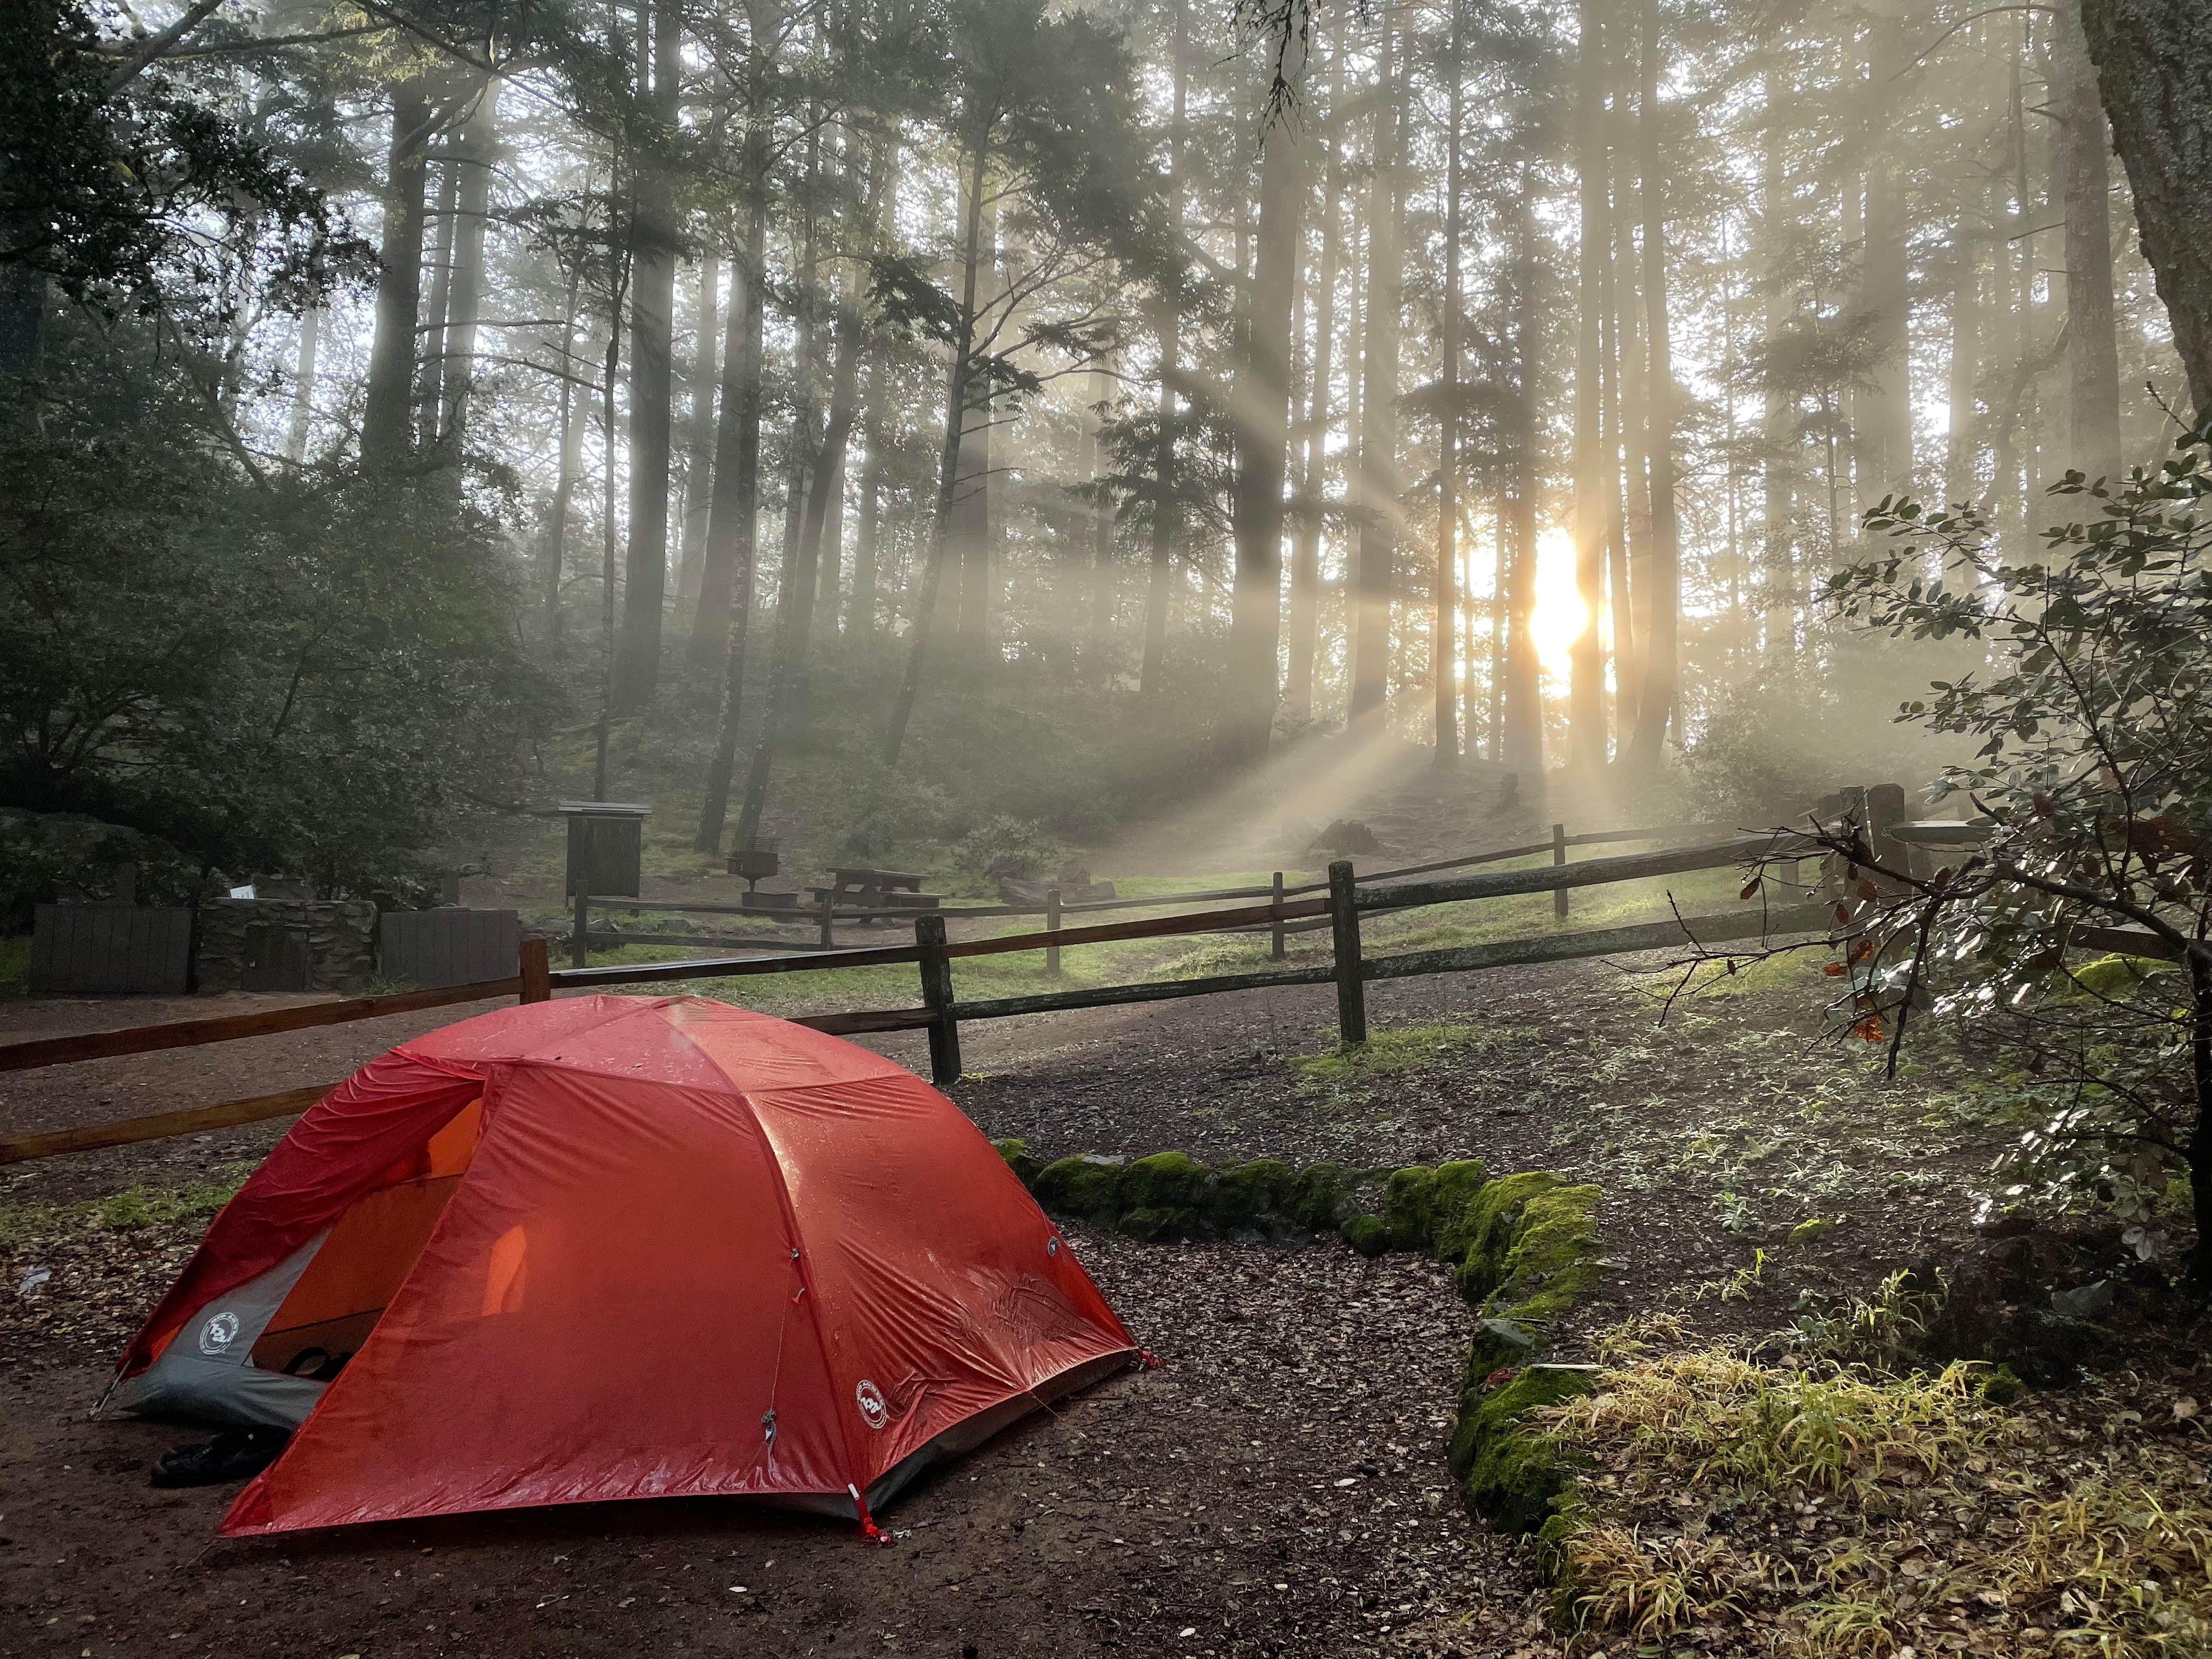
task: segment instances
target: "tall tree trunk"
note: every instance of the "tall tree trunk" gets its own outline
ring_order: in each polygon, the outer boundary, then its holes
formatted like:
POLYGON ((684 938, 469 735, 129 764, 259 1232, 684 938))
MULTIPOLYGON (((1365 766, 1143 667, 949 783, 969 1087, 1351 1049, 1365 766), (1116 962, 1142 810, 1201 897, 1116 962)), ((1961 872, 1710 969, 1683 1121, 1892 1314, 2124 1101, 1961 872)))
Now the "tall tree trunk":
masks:
MULTIPOLYGON (((939 480, 927 552, 912 610, 907 660, 895 702, 881 757, 885 766, 897 765, 925 669, 933 620, 939 602, 958 482, 962 442, 975 400, 970 386, 978 293, 978 251, 981 240, 985 188, 990 158, 988 146, 979 144, 968 162, 963 185, 963 283, 958 329, 948 380, 945 426, 940 447, 939 480)), ((987 395, 981 404, 988 410, 987 395)))
POLYGON ((2212 215, 2205 211, 2204 186, 2212 175, 2212 9, 2198 0, 2082 0, 2081 18, 2115 141, 2131 187, 2142 250, 2154 271, 2199 414, 2212 414, 2212 215))
POLYGON ((1980 372, 1980 279, 1977 248, 1963 208, 1953 233, 1951 334, 1948 382, 1948 422, 1945 468, 1945 496, 1948 503, 1966 503, 1973 500, 1978 448, 1977 395, 1980 372))
POLYGON ((845 453, 858 410, 858 366, 862 325, 856 276, 839 322, 829 411, 811 471, 804 523, 794 564, 786 571, 778 606, 778 634, 767 708, 750 759, 737 836, 739 847, 756 845, 777 743, 789 733, 805 704, 808 654, 817 592, 815 574, 821 558, 832 492, 840 488, 845 453))
MULTIPOLYGON (((1173 280, 1177 290, 1162 297, 1158 316, 1161 368, 1157 410, 1158 432, 1154 475, 1158 497, 1153 513, 1143 624, 1139 695, 1149 696, 1162 692, 1168 612, 1182 516, 1176 501, 1176 448, 1174 432, 1178 403, 1174 384, 1179 370, 1181 285, 1184 266, 1178 254, 1173 280)), ((1181 235, 1184 196, 1183 147, 1186 140, 1188 87, 1186 58, 1187 0, 1176 0, 1170 56, 1171 119, 1169 139, 1168 222, 1171 234, 1181 235)))
POLYGON ((1641 185, 1644 221, 1644 287, 1647 319, 1652 541, 1650 622, 1636 726, 1631 744, 1631 763, 1642 773, 1656 773, 1662 761, 1664 743, 1677 700, 1677 641, 1680 578, 1674 443, 1678 397, 1673 377, 1666 268, 1664 151, 1657 117, 1659 18, 1656 0, 1644 0, 1640 125, 1644 143, 1641 185))
POLYGON ((863 429, 865 448, 858 520, 855 534, 853 589, 847 619, 847 636, 863 641, 874 637, 879 581, 880 543, 888 447, 890 440, 892 367, 887 358, 879 355, 868 368, 868 392, 863 429))
POLYGON ((1360 446, 1363 518, 1358 529, 1353 578, 1352 670, 1349 713, 1353 720, 1380 711, 1388 694, 1391 614, 1401 486, 1396 453, 1402 286, 1402 100, 1393 64, 1393 13, 1382 12, 1375 161, 1370 216, 1364 430, 1360 446))
MULTIPOLYGON (((569 264, 556 361, 561 364, 558 471, 546 529, 546 544, 541 574, 546 640, 557 645, 563 633, 563 594, 568 536, 574 493, 580 470, 584 422, 575 407, 578 385, 575 333, 582 270, 580 258, 569 264)), ((584 192, 590 194, 591 178, 587 168, 584 192)))
MULTIPOLYGON (((1642 171, 1641 154, 1632 149, 1636 131, 1629 112, 1631 74, 1615 94, 1616 165, 1612 171, 1616 229, 1613 318, 1623 468, 1620 545, 1614 587, 1617 757, 1626 752, 1632 735, 1642 693, 1650 605, 1651 531, 1650 473, 1650 400, 1637 245, 1635 181, 1642 171)), ((1633 62, 1624 51, 1622 67, 1627 69, 1633 62)))
POLYGON ((724 681, 716 750, 710 763, 696 848, 710 853, 718 850, 733 774, 742 714, 746 644, 756 587, 769 169, 768 135, 757 123, 747 140, 747 175, 750 188, 744 249, 732 263, 732 316, 724 343, 724 361, 709 521, 699 599, 687 656, 696 668, 722 666, 724 681))
MULTIPOLYGON (((1079 637, 1083 642, 1070 653, 1079 669, 1097 682, 1103 683, 1111 673, 1115 604, 1115 509, 1109 500, 1092 501, 1081 520, 1087 526, 1090 558, 1087 619, 1081 604, 1072 605, 1065 623, 1072 646, 1079 637)), ((1115 394, 1114 359, 1107 356, 1094 364, 1084 419, 1086 476, 1095 483, 1110 471, 1103 434, 1108 409, 1115 394)))
POLYGON ((1575 583, 1588 623, 1571 647, 1570 759, 1575 767, 1594 773, 1607 760, 1603 658, 1599 619, 1602 607, 1609 470, 1602 452, 1603 386, 1601 362, 1605 265, 1612 242, 1603 105, 1607 76, 1603 37, 1595 0, 1579 0, 1577 14, 1579 40, 1575 138, 1579 186, 1578 323, 1576 349, 1573 443, 1575 583))
POLYGON ((454 252, 454 229, 457 221, 459 143, 457 134, 441 146, 438 156, 437 185, 432 216, 434 221, 434 243, 429 256, 431 282, 420 327, 422 341, 416 386, 417 442, 423 450, 435 447, 440 440, 454 252))
MULTIPOLYGON (((612 702, 616 715, 636 714, 649 705, 658 684, 667 579, 668 525, 672 427, 672 317, 677 240, 671 185, 664 158, 648 149, 638 167, 633 234, 634 279, 629 442, 629 534, 621 639, 612 702)), ((650 107, 659 136, 672 142, 678 118, 681 64, 681 17, 677 0, 659 0, 653 8, 653 78, 650 107)))
POLYGON ((1509 457, 1511 473, 1504 508, 1509 526, 1509 549, 1504 578, 1504 631, 1501 755, 1504 766, 1533 782, 1541 776, 1543 763, 1540 670, 1531 630, 1537 558, 1536 501, 1540 478, 1538 371, 1542 327, 1534 222, 1529 197, 1535 182, 1525 173, 1513 210, 1515 321, 1511 349, 1515 377, 1509 457))
POLYGON ((483 289, 485 245, 490 201, 490 181, 498 145, 496 114, 500 82, 493 79, 483 88, 475 110, 461 131, 449 164, 457 173, 453 265, 441 377, 442 403, 438 437, 458 447, 462 441, 469 393, 471 387, 483 289))
MULTIPOLYGON (((988 651, 992 556, 994 493, 990 482, 993 462, 994 401, 981 386, 972 388, 981 402, 963 428, 948 552, 956 578, 952 594, 953 629, 958 648, 970 665, 981 660, 988 651)), ((977 238, 965 247, 963 279, 982 294, 986 283, 995 284, 998 272, 996 212, 985 184, 986 198, 972 221, 978 228, 977 238)))
MULTIPOLYGON (((894 428, 892 402, 894 373, 886 353, 879 350, 867 368, 868 387, 863 428, 865 451, 855 538, 853 587, 846 620, 847 637, 866 640, 875 636, 878 589, 882 580, 881 538, 887 465, 894 428)), ((891 241, 902 157, 896 142, 884 144, 877 233, 884 244, 891 241)))
POLYGON ((755 581, 762 416, 767 211, 766 144, 756 139, 750 143, 753 198, 746 208, 746 246, 732 261, 731 321, 726 332, 708 520, 698 598, 687 655, 692 667, 708 670, 721 663, 733 640, 742 640, 755 581), (742 589, 742 605, 733 597, 742 589))
POLYGON ((1872 79, 1868 104, 1870 151, 1866 178, 1866 252, 1861 301, 1873 325, 1877 348, 1871 386, 1861 395, 1859 488, 1863 501, 1911 492, 1913 482, 1913 433, 1911 394, 1909 228, 1899 135, 1893 131, 1898 106, 1895 88, 1905 68, 1905 24, 1901 0, 1884 0, 1873 21, 1870 40, 1872 79))
POLYGON ((1228 754, 1247 760, 1265 754, 1275 713, 1280 623, 1280 591, 1294 280, 1303 234, 1304 167, 1294 126, 1285 122, 1267 135, 1259 187, 1261 201, 1249 323, 1231 401, 1237 414, 1237 466, 1231 501, 1236 567, 1227 665, 1234 712, 1229 724, 1228 754))
MULTIPOLYGON (((1797 443, 1793 399, 1771 376, 1762 391, 1763 498, 1761 509, 1767 651, 1778 659, 1794 657, 1796 640, 1796 556, 1793 534, 1795 454, 1797 443)), ((1789 95, 1783 76, 1770 67, 1762 77, 1761 199, 1764 281, 1765 288, 1765 335, 1770 342, 1780 339, 1794 313, 1786 266, 1795 228, 1787 173, 1784 123, 1789 95)))
POLYGON ((711 250, 700 258, 694 357, 690 372, 690 406, 683 495, 684 508, 677 590, 679 601, 696 601, 699 593, 711 515, 713 459, 715 445, 715 374, 720 343, 720 260, 711 250))
POLYGON ((305 311, 301 317, 296 343, 293 391, 284 453, 288 459, 296 465, 305 462, 313 409, 317 357, 321 309, 316 307, 305 311))
POLYGON ((2094 66, 2090 60, 2080 13, 2080 0, 2061 0, 2053 52, 2065 225, 2068 355, 2070 386, 2071 465, 2094 479, 2119 480, 2123 468, 2119 416, 2119 377, 2106 155, 2111 143, 2094 66))
POLYGON ((1312 339, 1299 512, 1295 532, 1285 698, 1286 717, 1293 726, 1304 725, 1313 718, 1315 663, 1319 622, 1321 553, 1326 514, 1327 453, 1334 327, 1334 290, 1338 275, 1340 213, 1344 184, 1342 102, 1344 50, 1340 43, 1332 53, 1323 139, 1327 159, 1322 191, 1318 268, 1310 286, 1312 339))
POLYGON ((1462 167, 1464 0, 1453 0, 1446 68, 1446 151, 1441 346, 1437 520, 1431 646, 1435 764, 1454 764, 1459 757, 1454 623, 1456 613, 1458 483, 1460 421, 1459 398, 1462 167))
POLYGON ((380 270, 362 429, 362 455, 364 466, 374 471, 404 464, 413 450, 413 394, 425 224, 426 160, 433 116, 424 85, 416 78, 395 88, 385 192, 385 214, 379 260, 380 270))

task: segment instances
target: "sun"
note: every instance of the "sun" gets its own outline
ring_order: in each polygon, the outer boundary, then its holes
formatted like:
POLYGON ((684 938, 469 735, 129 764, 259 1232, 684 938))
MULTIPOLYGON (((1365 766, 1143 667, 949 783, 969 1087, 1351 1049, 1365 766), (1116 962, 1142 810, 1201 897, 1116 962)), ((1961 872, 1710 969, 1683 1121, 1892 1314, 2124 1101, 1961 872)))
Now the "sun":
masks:
POLYGON ((1570 674, 1572 647, 1590 623, 1589 612, 1576 590, 1576 549, 1571 535, 1563 528, 1555 526, 1543 531, 1538 538, 1534 609, 1528 625, 1540 666, 1547 677, 1564 680, 1570 674))

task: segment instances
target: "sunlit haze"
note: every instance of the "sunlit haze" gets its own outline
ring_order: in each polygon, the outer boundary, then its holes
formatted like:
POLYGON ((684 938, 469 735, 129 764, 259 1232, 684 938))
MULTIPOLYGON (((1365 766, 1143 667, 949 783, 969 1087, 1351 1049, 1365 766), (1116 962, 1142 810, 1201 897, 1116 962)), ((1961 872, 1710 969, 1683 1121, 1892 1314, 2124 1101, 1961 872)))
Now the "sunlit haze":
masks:
POLYGON ((1563 683, 1570 672, 1571 647, 1589 623, 1589 612, 1575 589, 1575 544, 1567 530, 1555 526, 1539 535, 1534 611, 1528 624, 1544 674, 1563 683))

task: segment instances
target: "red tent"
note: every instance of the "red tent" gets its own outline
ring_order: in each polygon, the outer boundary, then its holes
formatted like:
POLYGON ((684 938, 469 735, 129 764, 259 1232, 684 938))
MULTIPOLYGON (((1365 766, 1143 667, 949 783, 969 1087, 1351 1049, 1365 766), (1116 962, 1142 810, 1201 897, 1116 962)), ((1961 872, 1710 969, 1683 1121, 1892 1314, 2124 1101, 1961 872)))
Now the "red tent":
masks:
POLYGON ((760 1494, 811 1503, 860 1519, 931 1462, 958 1453, 1051 1397, 1106 1374, 1137 1353, 1128 1333, 992 1146, 951 1103, 902 1068, 842 1040, 707 1000, 596 996, 509 1007, 417 1038, 370 1062, 302 1116, 219 1216, 186 1268, 126 1350, 108 1404, 157 1416, 299 1427, 282 1456, 241 1492, 220 1528, 230 1536, 441 1513, 666 1495, 760 1494))

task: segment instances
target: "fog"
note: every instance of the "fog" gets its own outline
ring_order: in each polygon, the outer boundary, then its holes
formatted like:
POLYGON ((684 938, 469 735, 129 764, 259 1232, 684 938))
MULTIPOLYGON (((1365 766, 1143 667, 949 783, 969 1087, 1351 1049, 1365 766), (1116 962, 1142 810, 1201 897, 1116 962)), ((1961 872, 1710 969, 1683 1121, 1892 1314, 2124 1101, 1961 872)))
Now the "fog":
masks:
POLYGON ((1775 814, 1841 785, 1926 772, 1936 751, 1890 724, 1897 700, 1972 654, 1869 640, 1823 607, 1830 574, 1881 550, 1862 517, 1887 496, 1972 505, 2020 557, 2059 516, 2049 485, 2159 459, 2190 396, 2074 6, 1966 11, 1939 3, 1444 4, 1238 11, 1191 4, 592 3, 522 17, 460 0, 392 9, 283 0, 272 7, 42 5, 9 26, 53 65, 15 106, 6 320, 10 832, 52 868, 125 850, 172 888, 283 872, 345 892, 403 894, 499 864, 566 797, 651 801, 669 856, 703 872, 764 838, 815 859, 925 865, 975 835, 1162 868, 1276 855, 1434 767, 1455 771, 1426 840, 1474 838, 1490 804, 1571 801, 1615 821, 1775 814))

